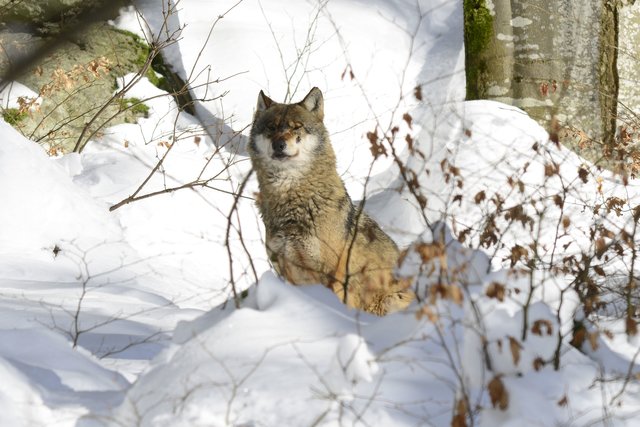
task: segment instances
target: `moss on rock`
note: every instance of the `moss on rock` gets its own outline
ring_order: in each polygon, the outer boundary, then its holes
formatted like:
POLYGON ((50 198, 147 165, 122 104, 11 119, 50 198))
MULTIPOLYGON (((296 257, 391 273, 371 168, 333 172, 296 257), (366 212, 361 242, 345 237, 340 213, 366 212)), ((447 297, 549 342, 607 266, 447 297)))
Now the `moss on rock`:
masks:
POLYGON ((122 112, 129 111, 135 116, 141 116, 147 118, 149 113, 149 107, 143 103, 143 101, 137 98, 118 98, 117 102, 122 112))
POLYGON ((28 113, 20 110, 16 108, 7 108, 2 110, 2 116, 5 121, 9 124, 13 126, 18 126, 20 122, 21 122, 28 117, 28 113))

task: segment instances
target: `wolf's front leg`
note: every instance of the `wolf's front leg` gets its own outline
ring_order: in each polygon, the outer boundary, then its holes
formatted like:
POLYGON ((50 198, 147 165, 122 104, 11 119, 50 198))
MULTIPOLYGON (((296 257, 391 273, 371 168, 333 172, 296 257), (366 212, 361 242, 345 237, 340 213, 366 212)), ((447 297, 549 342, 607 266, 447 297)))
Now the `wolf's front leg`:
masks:
POLYGON ((324 276, 312 246, 308 244, 276 234, 267 240, 266 248, 271 262, 277 273, 291 283, 297 285, 325 283, 324 276))

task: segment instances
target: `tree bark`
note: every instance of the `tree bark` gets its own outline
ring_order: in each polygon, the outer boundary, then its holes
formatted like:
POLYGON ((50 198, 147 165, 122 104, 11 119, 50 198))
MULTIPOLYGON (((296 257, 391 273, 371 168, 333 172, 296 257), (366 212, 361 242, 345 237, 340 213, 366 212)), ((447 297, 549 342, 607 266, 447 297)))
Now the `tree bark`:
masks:
POLYGON ((602 123, 602 140, 605 154, 610 155, 615 143, 615 135, 617 124, 617 114, 619 83, 618 69, 619 17, 618 10, 619 6, 617 0, 605 0, 603 3, 600 31, 600 56, 599 60, 600 106, 600 112, 602 123))
POLYGON ((468 99, 491 99, 520 107, 547 129, 551 130, 559 124, 564 142, 576 145, 578 141, 571 138, 588 139, 612 145, 615 136, 619 84, 617 67, 618 27, 618 0, 581 1, 577 0, 464 0, 465 31, 465 50, 468 99))

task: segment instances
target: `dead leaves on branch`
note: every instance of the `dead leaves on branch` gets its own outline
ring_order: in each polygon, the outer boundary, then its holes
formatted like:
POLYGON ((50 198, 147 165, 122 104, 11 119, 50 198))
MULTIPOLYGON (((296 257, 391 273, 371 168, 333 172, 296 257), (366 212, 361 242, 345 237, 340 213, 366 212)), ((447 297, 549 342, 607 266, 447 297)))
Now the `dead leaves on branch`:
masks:
POLYGON ((606 208, 606 212, 607 214, 613 211, 615 212, 618 217, 622 215, 622 208, 626 205, 626 201, 620 198, 616 197, 611 197, 606 200, 605 204, 606 208))
POLYGON ((544 174, 545 178, 554 176, 555 175, 560 175, 560 165, 554 162, 549 162, 544 165, 544 174))
POLYGON ((429 286, 426 295, 427 301, 416 314, 417 318, 427 317, 432 322, 436 323, 439 318, 435 306, 439 300, 451 301, 461 307, 464 300, 463 290, 460 285, 453 280, 457 272, 448 270, 448 259, 445 245, 441 242, 434 242, 432 243, 422 243, 417 245, 412 249, 419 255, 424 271, 421 273, 428 277, 436 277, 440 276, 444 279, 453 279, 448 282, 442 280, 429 286))
POLYGON ((452 301, 459 306, 461 306, 464 299, 463 293, 459 285, 455 284, 443 284, 439 283, 429 287, 429 303, 433 305, 439 299, 452 301))
POLYGON ((440 162, 440 167, 443 173, 445 183, 449 184, 452 180, 457 188, 462 189, 464 185, 463 178, 462 180, 461 172, 459 168, 452 164, 446 159, 445 159, 440 162))
POLYGON ((596 351, 599 346, 598 340, 600 333, 598 330, 589 332, 585 326, 583 322, 577 322, 574 326, 573 335, 570 344, 576 348, 581 351, 584 344, 588 342, 592 351, 596 351))
MULTIPOLYGON (((440 164, 443 179, 453 191, 448 195, 448 206, 466 203, 465 208, 482 210, 482 215, 476 223, 462 225, 461 229, 454 232, 460 242, 468 242, 472 245, 503 250, 508 265, 530 271, 542 264, 545 253, 551 250, 533 239, 505 240, 507 230, 523 233, 529 238, 533 237, 534 229, 543 214, 553 217, 556 234, 555 265, 548 268, 552 273, 566 274, 577 278, 572 287, 578 291, 587 316, 602 307, 600 284, 612 273, 610 260, 624 255, 635 245, 635 231, 624 230, 608 231, 601 225, 593 225, 590 250, 578 249, 571 236, 580 231, 583 224, 580 216, 573 215, 575 208, 574 192, 588 188, 600 204, 596 206, 588 205, 582 210, 597 217, 620 217, 630 212, 636 222, 640 221, 640 206, 633 207, 621 197, 608 197, 606 183, 589 165, 574 166, 572 171, 564 170, 573 167, 544 156, 541 162, 533 161, 536 177, 554 185, 535 188, 522 177, 528 165, 496 185, 504 187, 495 191, 490 187, 477 188, 472 192, 456 191, 456 187, 461 189, 465 186, 460 168, 445 158, 440 164), (573 177, 566 179, 567 171, 573 177)), ((465 285, 449 281, 444 273, 445 280, 438 279, 421 295, 423 303, 417 314, 434 323, 444 323, 438 308, 438 301, 449 301, 460 305, 464 300, 465 285)), ((541 371, 545 366, 555 366, 560 356, 537 357, 528 353, 530 342, 518 340, 519 332, 511 332, 514 336, 503 337, 498 344, 504 350, 503 359, 510 357, 517 369, 541 371)), ((509 395, 503 374, 487 365, 491 381, 486 384, 494 409, 506 410, 509 406, 509 395)), ((427 272, 432 278, 448 268, 444 247, 433 244, 423 244, 415 248, 424 264, 434 263, 438 265, 427 272)), ((534 340, 553 340, 555 335, 566 344, 554 320, 533 318, 524 328, 534 340)), ((507 287, 504 283, 490 282, 484 289, 484 296, 502 303, 509 297, 517 298, 516 293, 527 291, 507 287)), ((386 136, 375 130, 366 134, 374 157, 387 156, 394 147, 386 136)), ((466 426, 470 410, 464 398, 455 401, 451 426, 466 426)), ((595 350, 599 344, 599 333, 583 330, 575 332, 572 342, 578 346, 586 345, 595 350)), ((400 166, 406 183, 412 191, 421 191, 420 184, 414 172, 400 166)), ((627 335, 638 334, 638 326, 632 315, 623 316, 619 320, 624 320, 627 335)), ((418 145, 408 133, 403 142, 412 154, 418 145)), ((413 118, 405 114, 399 127, 414 127, 413 118)), ((536 143, 534 148, 542 157, 546 149, 544 145, 536 143)), ((558 396, 558 406, 567 406, 568 398, 558 396)), ((397 126, 391 133, 391 138, 401 137, 397 126)), ((422 99, 421 90, 418 86, 414 97, 422 99)), ((465 129, 464 133, 470 138, 471 132, 465 129)), ((559 142, 556 134, 553 142, 559 142)))
POLYGON ((382 155, 387 156, 387 151, 379 137, 376 129, 372 132, 367 132, 366 136, 369 141, 370 145, 370 150, 375 160, 382 155))
POLYGON ((522 260, 527 261, 529 260, 529 252, 527 248, 521 246, 516 244, 511 248, 510 261, 510 267, 513 268, 515 264, 522 260))
MULTIPOLYGON (((396 163, 402 168, 405 167, 397 156, 393 146, 400 131, 400 127, 396 125, 385 131, 383 131, 381 135, 378 132, 380 128, 377 127, 372 131, 366 133, 366 137, 370 145, 370 150, 374 158, 374 160, 381 156, 389 156, 388 148, 385 146, 385 142, 389 146, 392 155, 396 163)), ((415 148, 415 142, 413 137, 410 132, 407 132, 404 137, 404 141, 409 149, 411 155, 416 155, 425 159, 425 155, 415 148)), ((402 119, 407 125, 411 132, 413 129, 413 120, 411 115, 407 113, 403 113, 402 119)))
POLYGON ((83 83, 89 83, 98 78, 109 73, 111 69, 111 63, 107 57, 101 57, 91 61, 87 64, 83 65, 76 64, 71 70, 66 70, 59 68, 53 71, 51 82, 42 86, 39 95, 45 97, 51 95, 52 92, 63 90, 70 91, 83 83))
POLYGON ((512 207, 508 209, 504 215, 504 219, 508 221, 515 222, 517 221, 521 223, 523 228, 526 228, 527 224, 529 226, 529 230, 532 231, 535 223, 532 217, 529 216, 526 212, 523 205, 519 204, 512 207))

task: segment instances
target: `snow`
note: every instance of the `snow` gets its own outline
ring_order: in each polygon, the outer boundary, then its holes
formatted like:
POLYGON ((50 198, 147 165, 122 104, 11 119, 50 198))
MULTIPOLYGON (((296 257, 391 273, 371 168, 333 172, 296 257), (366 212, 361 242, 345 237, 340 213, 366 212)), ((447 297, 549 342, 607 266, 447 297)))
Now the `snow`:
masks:
MULTIPOLYGON (((448 425, 463 397, 481 426, 633 425, 640 409, 640 385, 634 377, 640 340, 626 335, 623 319, 602 317, 609 334, 594 335, 596 346, 583 345, 584 354, 569 344, 575 320, 583 315, 569 274, 548 268, 556 260, 594 248, 590 228, 595 222, 614 230, 629 229, 633 222, 629 211, 640 199, 637 180, 622 186, 621 178, 594 167, 574 153, 549 141, 548 133, 517 108, 486 101, 464 102, 464 62, 461 5, 451 0, 331 0, 323 3, 246 0, 242 2, 183 0, 175 5, 146 0, 138 3, 144 21, 129 7, 113 24, 151 38, 163 29, 162 11, 173 10, 164 34, 179 31, 179 40, 166 48, 166 59, 182 77, 194 77, 197 118, 179 110, 174 100, 142 78, 127 95, 148 101, 149 117, 108 128, 81 153, 52 158, 5 123, 0 121, 0 200, 0 407, 0 425, 23 426, 199 426, 345 425, 384 426, 448 425), (243 199, 233 196, 251 169, 244 148, 258 92, 262 89, 275 100, 300 100, 313 85, 324 91, 326 123, 339 159, 338 167, 354 200, 367 196, 366 208, 407 252, 397 273, 411 279, 424 299, 402 312, 380 318, 347 308, 324 286, 293 287, 274 275, 266 259, 261 221, 251 198, 257 187, 254 177, 247 181, 243 199), (398 158, 415 176, 428 203, 423 211, 390 157, 372 158, 366 132, 387 132, 396 125, 398 158), (533 224, 496 217, 503 245, 485 248, 481 225, 493 208, 494 199, 535 219, 533 224), (527 259, 511 261, 513 244, 536 251, 536 274, 522 273, 527 259), (505 410, 493 405, 486 386, 497 377, 509 394, 505 410), (628 201, 619 217, 592 207, 616 196, 628 201), (131 195, 144 198, 108 210, 131 195), (405 135, 415 140, 414 152, 406 148, 405 135), (236 307, 230 282, 234 281, 240 305, 236 307), (194 180, 208 185, 177 189, 194 180), (422 103, 414 97, 415 86, 421 85, 422 103), (149 175, 161 157, 166 159, 157 171, 149 175), (299 54, 305 67, 294 67, 299 54), (589 172, 584 184, 579 169, 589 172), (457 236, 469 229, 462 243, 457 236)), ((601 260, 606 272, 629 271, 629 258, 601 260)))
POLYGON ((35 99, 38 103, 38 94, 24 85, 18 82, 12 82, 0 90, 0 105, 4 108, 20 108, 19 98, 23 98, 25 100, 35 99))
POLYGON ((8 249, 42 248, 58 239, 72 241, 80 238, 117 239, 120 231, 113 218, 109 216, 103 203, 88 198, 85 191, 76 187, 64 169, 50 160, 42 149, 32 143, 26 144, 21 136, 3 121, 0 126, 4 136, 0 152, 0 181, 11 184, 0 187, 0 194, 6 206, 12 206, 19 210, 3 209, 0 213, 0 220, 3 226, 0 232, 1 248, 8 249), (34 214, 50 212, 42 216, 36 221, 27 221, 19 212, 34 214), (39 197, 29 197, 35 193, 39 197), (77 215, 78 211, 84 214, 77 215))

